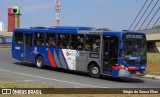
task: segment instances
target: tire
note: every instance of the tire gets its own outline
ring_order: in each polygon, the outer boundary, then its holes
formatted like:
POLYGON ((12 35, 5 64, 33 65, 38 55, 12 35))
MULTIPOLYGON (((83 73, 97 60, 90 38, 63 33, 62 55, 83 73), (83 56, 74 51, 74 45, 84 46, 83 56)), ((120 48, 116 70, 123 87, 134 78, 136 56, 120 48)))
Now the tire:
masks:
POLYGON ((115 80, 120 80, 122 78, 120 77, 114 77, 115 80))
POLYGON ((96 78, 100 78, 100 71, 99 67, 94 64, 92 64, 89 68, 89 73, 91 77, 96 78))
POLYGON ((36 66, 38 69, 42 69, 44 65, 44 61, 42 57, 40 56, 39 55, 36 59, 36 63, 35 61, 36 66))

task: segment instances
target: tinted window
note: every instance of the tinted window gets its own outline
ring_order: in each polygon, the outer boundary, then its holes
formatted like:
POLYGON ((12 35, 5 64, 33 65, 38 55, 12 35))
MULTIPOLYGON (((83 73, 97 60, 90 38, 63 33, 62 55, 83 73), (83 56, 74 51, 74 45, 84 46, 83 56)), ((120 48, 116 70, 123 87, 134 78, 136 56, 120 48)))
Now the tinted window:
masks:
POLYGON ((84 35, 72 35, 71 45, 71 49, 82 50, 83 50, 84 46, 84 35))
POLYGON ((35 33, 34 44, 36 46, 44 46, 44 38, 45 34, 43 33, 35 33))
POLYGON ((70 34, 59 34, 58 37, 58 47, 64 49, 69 49, 70 47, 70 34))
POLYGON ((46 46, 49 47, 56 47, 56 34, 47 33, 46 36, 46 46))
POLYGON ((88 51, 95 51, 95 52, 99 51, 100 47, 100 36, 92 35, 87 35, 86 38, 85 49, 88 51))
POLYGON ((23 33, 21 32, 14 32, 15 36, 14 34, 14 40, 15 44, 23 44, 23 33))

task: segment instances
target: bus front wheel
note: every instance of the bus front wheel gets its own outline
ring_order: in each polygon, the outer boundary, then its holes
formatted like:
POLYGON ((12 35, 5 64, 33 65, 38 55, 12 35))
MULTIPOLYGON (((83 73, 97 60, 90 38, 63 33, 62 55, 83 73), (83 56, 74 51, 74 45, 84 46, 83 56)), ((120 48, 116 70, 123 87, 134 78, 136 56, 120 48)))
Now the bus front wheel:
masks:
POLYGON ((42 57, 40 56, 39 55, 36 59, 36 63, 35 61, 36 65, 36 67, 40 69, 42 69, 44 64, 44 61, 42 57))
POLYGON ((89 73, 91 77, 95 78, 99 78, 100 76, 100 71, 98 67, 99 66, 97 66, 94 64, 92 64, 89 68, 89 73))

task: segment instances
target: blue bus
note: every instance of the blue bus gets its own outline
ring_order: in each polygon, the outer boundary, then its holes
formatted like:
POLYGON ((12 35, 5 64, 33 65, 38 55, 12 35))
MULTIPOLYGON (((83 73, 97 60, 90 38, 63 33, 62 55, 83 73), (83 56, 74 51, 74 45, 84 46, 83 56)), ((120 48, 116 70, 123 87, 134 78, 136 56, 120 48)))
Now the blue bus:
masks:
POLYGON ((146 37, 144 33, 137 32, 131 31, 105 31, 97 30, 91 27, 74 27, 60 26, 56 26, 51 28, 39 27, 33 27, 25 29, 23 28, 15 29, 13 33, 12 48, 12 57, 20 61, 34 64, 38 68, 43 68, 44 66, 48 66, 54 68, 60 68, 68 70, 80 71, 89 73, 91 77, 97 78, 104 75, 115 77, 136 76, 134 75, 142 76, 146 74, 147 57, 146 56, 146 37))

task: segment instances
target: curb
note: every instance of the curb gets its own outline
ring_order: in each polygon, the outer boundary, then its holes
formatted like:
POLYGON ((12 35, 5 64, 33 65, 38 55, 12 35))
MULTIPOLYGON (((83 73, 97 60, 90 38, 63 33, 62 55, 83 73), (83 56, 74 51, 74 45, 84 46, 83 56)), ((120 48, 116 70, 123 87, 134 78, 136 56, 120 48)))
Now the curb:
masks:
POLYGON ((147 79, 160 80, 160 76, 150 75, 148 75, 148 74, 143 77, 147 79))
POLYGON ((0 44, 0 48, 11 48, 12 45, 10 44, 0 44))

